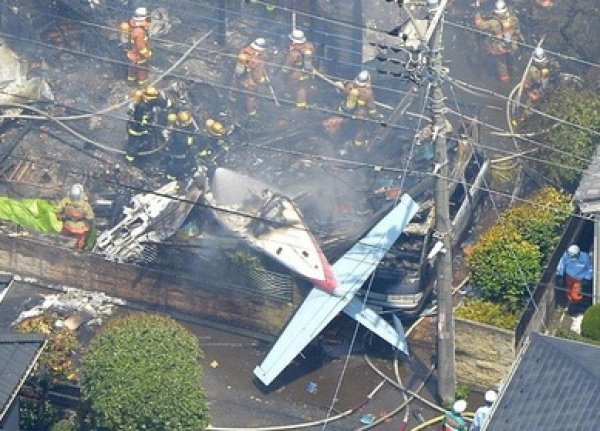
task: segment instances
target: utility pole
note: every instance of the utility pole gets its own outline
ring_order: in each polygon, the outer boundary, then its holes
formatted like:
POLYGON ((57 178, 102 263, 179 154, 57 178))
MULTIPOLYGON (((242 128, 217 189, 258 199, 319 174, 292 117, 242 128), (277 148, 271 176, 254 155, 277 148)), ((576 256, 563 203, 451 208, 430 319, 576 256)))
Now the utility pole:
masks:
POLYGON ((452 243, 451 239, 452 231, 449 214, 449 188, 448 177, 449 173, 446 138, 446 124, 444 98, 441 86, 442 79, 445 72, 442 62, 442 33, 440 23, 440 19, 448 0, 441 0, 428 28, 427 39, 429 46, 429 67, 431 78, 431 87, 430 110, 432 114, 433 136, 435 149, 434 172, 437 176, 435 187, 435 233, 437 240, 442 242, 442 250, 436 258, 436 283, 438 295, 437 350, 438 396, 443 403, 448 404, 454 401, 455 393, 455 356, 454 323, 452 296, 453 273, 452 268, 452 243))

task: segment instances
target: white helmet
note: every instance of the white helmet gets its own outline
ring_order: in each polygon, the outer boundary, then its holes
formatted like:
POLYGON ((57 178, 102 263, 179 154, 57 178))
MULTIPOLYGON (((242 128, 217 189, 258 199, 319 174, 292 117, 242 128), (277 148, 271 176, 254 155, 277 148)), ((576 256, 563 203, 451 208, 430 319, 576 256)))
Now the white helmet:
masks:
POLYGON ((354 82, 360 86, 366 86, 370 81, 370 73, 366 70, 362 70, 356 77, 354 82))
POLYGON ((489 390, 485 393, 484 397, 485 401, 489 403, 494 403, 497 399, 497 393, 493 390, 489 390))
POLYGON ((299 29, 294 29, 296 30, 293 30, 289 37, 292 42, 292 43, 299 44, 305 43, 307 40, 303 31, 299 29))
POLYGON ((508 8, 504 0, 498 0, 495 4, 495 11, 494 9, 495 14, 499 15, 503 15, 507 13, 508 12, 508 8))
POLYGON ((84 189, 82 185, 77 183, 72 186, 69 191, 68 196, 71 200, 78 201, 82 199, 84 193, 84 189))
POLYGON ((146 7, 139 7, 135 9, 134 17, 144 19, 148 17, 148 11, 146 7))
POLYGON ((257 38, 252 42, 250 46, 255 50, 261 52, 265 50, 266 48, 266 41, 264 38, 260 37, 258 38, 257 38))
POLYGON ((533 53, 533 61, 537 63, 545 63, 547 60, 544 49, 540 47, 536 47, 533 53))
POLYGON ((467 404, 467 402, 466 401, 461 399, 462 400, 457 400, 453 405, 453 411, 457 412, 458 413, 462 413, 466 410, 467 404))
POLYGON ((572 244, 574 245, 569 246, 567 250, 567 255, 570 257, 576 257, 580 252, 580 248, 576 244, 572 244))

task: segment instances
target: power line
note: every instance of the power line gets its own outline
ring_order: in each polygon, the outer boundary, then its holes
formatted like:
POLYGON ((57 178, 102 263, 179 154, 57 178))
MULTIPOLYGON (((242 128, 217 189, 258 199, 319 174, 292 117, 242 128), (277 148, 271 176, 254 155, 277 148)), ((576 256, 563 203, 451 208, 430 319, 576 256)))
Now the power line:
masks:
MULTIPOLYGON (((115 64, 129 64, 123 61, 115 60, 105 57, 98 56, 63 47, 57 47, 53 45, 4 33, 0 33, 0 35, 41 45, 52 49, 61 50, 115 64)), ((221 89, 230 90, 231 86, 220 84, 209 81, 204 81, 198 78, 184 76, 172 73, 167 76, 172 76, 182 80, 189 81, 196 83, 205 83, 221 89)), ((415 131, 399 124, 389 124, 385 122, 367 118, 359 120, 369 123, 376 124, 381 126, 409 130, 415 131)), ((319 107, 312 105, 309 109, 318 111, 351 119, 353 118, 345 113, 325 108, 319 107)), ((242 89, 238 89, 242 93, 255 95, 260 98, 270 100, 270 97, 261 93, 249 91, 242 89)), ((540 146, 544 146, 552 151, 560 151, 534 140, 528 138, 520 137, 518 138, 540 146)), ((449 78, 450 81, 454 80, 459 82, 463 85, 467 85, 475 89, 482 91, 491 91, 485 89, 479 88, 455 79, 449 78)), ((291 106, 294 102, 292 100, 280 99, 291 106)), ((54 117, 58 120, 67 120, 73 117, 54 117)), ((495 130, 505 132, 505 130, 496 127, 495 130)), ((78 119, 83 116, 75 116, 74 119, 78 119)), ((81 109, 79 108, 67 107, 70 109, 81 109)), ((88 112, 91 115, 98 113, 88 112)))
POLYGON ((459 84, 471 89, 486 93, 495 97, 512 102, 516 105, 527 109, 545 118, 547 118, 562 124, 567 125, 587 133, 596 135, 600 135, 600 132, 577 124, 570 121, 559 118, 521 103, 513 100, 508 97, 489 89, 479 87, 449 76, 448 81, 459 83, 459 84))
MULTIPOLYGON (((575 57, 564 54, 560 52, 544 49, 545 52, 555 56, 596 68, 600 68, 600 64, 592 62, 575 57)), ((445 22, 449 25, 458 28, 474 33, 475 33, 489 37, 495 37, 487 32, 468 26, 454 22, 446 20, 445 22)), ((518 45, 526 47, 534 50, 537 46, 528 44, 524 42, 514 40, 510 42, 514 42, 518 45)))
MULTIPOLYGON (((57 47, 53 45, 29 39, 21 38, 15 35, 11 35, 4 33, 0 33, 1 35, 31 42, 59 50, 64 50, 76 54, 91 57, 103 61, 119 64, 129 64, 126 62, 112 59, 105 57, 97 56, 79 51, 61 47, 57 47)), ((528 108, 540 115, 581 129, 595 134, 600 134, 600 133, 567 121, 547 114, 532 108, 528 108)), ((203 81, 197 78, 192 78, 179 75, 173 73, 169 75, 185 80, 189 80, 194 82, 198 81, 218 87, 230 90, 232 86, 228 86, 208 81, 203 81)), ((461 81, 453 79, 461 84, 469 87, 504 99, 508 99, 507 97, 487 89, 483 89, 461 81)), ((270 99, 269 96, 258 93, 254 93, 254 95, 265 99, 270 99)), ((313 107, 311 108, 335 114, 333 111, 313 107)), ((371 119, 365 119, 361 121, 374 122, 383 125, 382 123, 371 119)), ((391 89, 387 87, 380 87, 389 91, 393 91, 405 94, 396 90, 391 89)), ((201 60, 208 60, 204 57, 197 57, 201 60)), ((266 63, 279 67, 279 64, 266 63)), ((284 100, 292 105, 292 101, 284 100)), ((239 89, 242 93, 247 90, 239 89)), ((59 119, 68 119, 66 118, 56 117, 59 119)), ((249 90, 247 94, 253 94, 249 90)), ((387 126, 393 126, 395 125, 385 124, 387 126)), ((531 140, 528 142, 537 142, 531 140)), ((544 145, 539 142, 538 145, 544 145)), ((499 131, 505 132, 503 129, 499 131)), ((447 78, 451 80, 454 78, 447 78)), ((522 104, 520 106, 526 106, 522 104)))
MULTIPOLYGON (((49 46, 55 49, 60 49, 55 47, 54 46, 51 45, 49 46)), ((333 111, 329 111, 330 113, 334 113, 333 111)), ((336 115, 340 113, 335 112, 336 115)), ((231 87, 227 87, 225 88, 229 88, 231 87)), ((265 97, 267 96, 262 96, 265 97)))
MULTIPOLYGON (((520 277, 518 281, 520 281, 527 291, 530 299, 536 311, 540 311, 534 298, 533 293, 529 287, 528 283, 515 251, 510 247, 508 247, 509 252, 511 253, 520 277)), ((496 217, 498 221, 501 219, 501 215, 495 200, 492 194, 490 194, 490 201, 494 210, 496 217)), ((450 86, 454 99, 456 108, 458 111, 462 122, 463 117, 460 113, 460 108, 458 105, 456 92, 454 90, 452 86, 450 86)), ((486 178, 484 176, 483 181, 485 186, 489 188, 489 184, 486 178)), ((542 327, 546 328, 545 324, 542 320, 542 327)), ((466 126, 463 120, 463 127, 467 127, 466 126)))

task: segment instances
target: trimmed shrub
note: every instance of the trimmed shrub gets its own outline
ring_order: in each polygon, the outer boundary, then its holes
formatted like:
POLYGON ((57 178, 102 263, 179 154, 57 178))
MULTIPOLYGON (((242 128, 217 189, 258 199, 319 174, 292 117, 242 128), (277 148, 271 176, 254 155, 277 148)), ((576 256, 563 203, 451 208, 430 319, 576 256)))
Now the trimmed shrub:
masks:
POLYGON ((480 292, 483 299, 503 304, 510 310, 516 310, 520 308, 524 295, 528 293, 528 287, 538 280, 541 272, 541 254, 537 246, 525 240, 514 226, 495 225, 486 232, 473 247, 471 252, 467 256, 467 262, 470 268, 473 282, 480 292))
POLYGON ((561 229, 572 211, 571 197, 551 187, 545 187, 529 198, 530 202, 513 206, 503 213, 501 220, 502 225, 511 225, 522 235, 524 239, 538 246, 543 258, 550 254, 560 239, 561 229))
POLYGON ((201 383, 201 372, 199 361, 202 355, 196 337, 182 326, 170 318, 154 315, 137 313, 110 322, 91 341, 88 352, 83 357, 83 368, 85 379, 83 387, 83 395, 90 408, 89 420, 95 430, 201 431, 206 428, 208 421, 208 411, 201 383))
POLYGON ((583 319, 581 325, 581 335, 592 340, 596 341, 600 341, 600 304, 597 304, 590 307, 585 311, 583 319))
POLYGON ((519 319, 518 315, 505 307, 499 304, 479 299, 469 298, 456 311, 456 316, 469 320, 487 324, 506 329, 511 330, 515 329, 519 319))

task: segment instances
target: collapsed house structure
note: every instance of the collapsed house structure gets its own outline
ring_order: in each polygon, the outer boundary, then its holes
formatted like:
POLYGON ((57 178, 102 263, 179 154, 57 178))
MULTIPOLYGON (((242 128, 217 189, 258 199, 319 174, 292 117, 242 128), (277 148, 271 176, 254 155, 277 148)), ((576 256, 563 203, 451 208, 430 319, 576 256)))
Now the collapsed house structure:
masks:
MULTIPOLYGON (((254 10, 229 11, 226 45, 199 49, 159 83, 161 88, 187 103, 200 124, 215 115, 231 127, 227 148, 215 162, 227 171, 216 169, 212 187, 196 181, 182 187, 166 181, 160 172, 160 163, 147 171, 124 165, 122 155, 125 138, 125 101, 130 91, 121 80, 123 63, 115 60, 116 33, 108 30, 131 12, 119 5, 111 7, 98 3, 99 19, 111 26, 90 26, 68 2, 60 2, 63 9, 34 9, 40 16, 52 19, 43 31, 22 36, 3 29, 4 40, 51 83, 57 100, 49 110, 54 118, 63 118, 55 128, 50 122, 25 132, 26 118, 5 130, 4 139, 15 144, 1 165, 6 194, 59 198, 72 182, 82 182, 93 198, 100 235, 95 252, 73 253, 70 239, 57 235, 26 233, 12 224, 3 224, 0 245, 1 268, 50 282, 101 291, 163 311, 176 312, 258 335, 276 335, 306 294, 305 279, 316 279, 289 261, 273 259, 277 252, 258 251, 259 232, 270 226, 244 226, 247 235, 234 231, 245 223, 235 223, 227 213, 270 220, 269 211, 247 214, 241 202, 229 202, 216 182, 222 174, 253 177, 261 184, 268 184, 299 215, 294 223, 318 244, 306 255, 322 251, 330 263, 341 255, 389 210, 401 192, 407 191, 424 209, 416 224, 408 227, 412 251, 392 259, 392 271, 422 288, 432 241, 432 142, 418 89, 411 80, 375 81, 382 120, 368 122, 366 126, 371 136, 369 150, 354 148, 344 150, 348 132, 331 137, 321 127, 322 120, 335 113, 340 95, 327 81, 312 79, 309 94, 315 108, 301 113, 293 110, 283 90, 279 96, 285 108, 275 107, 269 95, 261 95, 261 120, 252 124, 238 122, 227 99, 232 72, 232 55, 257 32, 256 28, 271 20, 254 10), (74 31, 55 40, 52 30, 67 20, 74 31), (92 76, 100 80, 98 91, 88 85, 92 76), (104 38, 92 47, 89 37, 104 38), (90 57, 77 52, 93 52, 90 57), (92 34, 82 34, 81 27, 92 34)), ((453 156, 452 188, 456 193, 458 222, 464 230, 482 193, 480 185, 486 175, 487 165, 468 143, 477 128, 457 126, 450 143, 453 156)), ((346 53, 364 50, 361 34, 321 45, 321 70, 334 77, 350 79, 361 65, 346 53), (336 63, 345 64, 347 68, 334 69, 336 63)), ((200 1, 187 17, 174 6, 168 13, 183 24, 174 26, 169 37, 187 40, 197 31, 218 41, 220 28, 213 25, 223 11, 200 1), (203 14, 207 19, 191 26, 191 19, 203 14)), ((184 55, 189 45, 156 40, 155 77, 184 55)), ((290 29, 291 16, 265 35, 275 49, 290 29)), ((281 53, 273 48, 269 61, 275 89, 283 88, 274 65, 281 63, 281 53)), ((362 15, 360 2, 339 2, 351 21, 362 15)), ((308 31, 325 40, 321 21, 302 20, 308 31)), ((290 223, 274 212, 271 222, 290 223)), ((403 249, 407 237, 402 235, 397 248, 403 249)))

